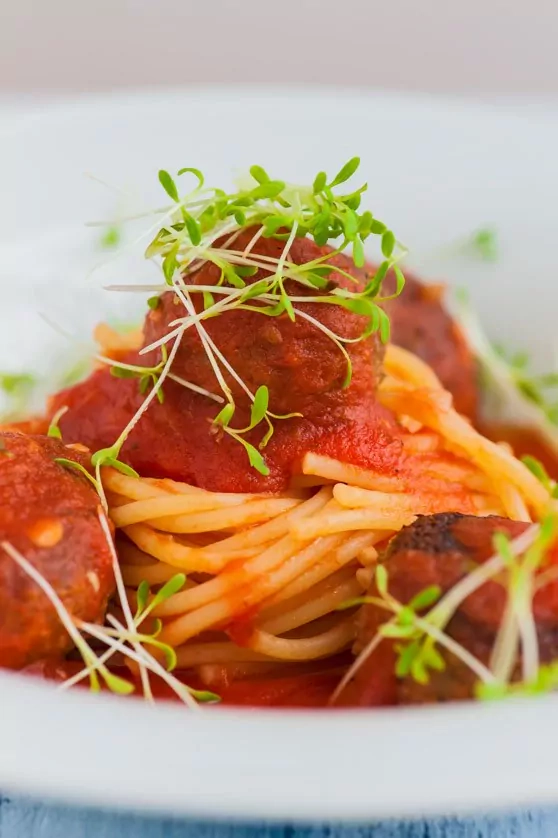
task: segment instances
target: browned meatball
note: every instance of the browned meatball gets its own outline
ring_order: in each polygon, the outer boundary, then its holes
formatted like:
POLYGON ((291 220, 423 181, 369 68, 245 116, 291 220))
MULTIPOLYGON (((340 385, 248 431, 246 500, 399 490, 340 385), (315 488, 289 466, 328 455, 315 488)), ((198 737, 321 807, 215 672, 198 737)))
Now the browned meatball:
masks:
MULTIPOLYGON (((384 558, 389 582, 389 592, 401 603, 406 604, 417 594, 432 585, 439 586, 443 594, 451 589, 476 566, 482 563, 494 554, 493 537, 496 531, 504 532, 514 539, 530 525, 495 516, 483 518, 452 513, 421 517, 393 539, 384 558)), ((364 663, 340 699, 341 704, 373 705, 439 702, 473 697, 477 678, 468 666, 452 654, 439 647, 446 664, 443 671, 431 671, 428 683, 419 684, 409 676, 400 679, 395 676, 396 655, 392 641, 383 640, 377 650, 364 663)), ((447 634, 484 664, 488 665, 496 636, 504 615, 507 592, 501 581, 494 579, 484 584, 463 601, 444 629, 447 634)), ((545 663, 555 659, 558 652, 558 581, 554 578, 535 594, 533 608, 538 633, 540 660, 545 663)), ((362 650, 389 617, 384 610, 368 604, 362 610, 356 652, 362 650)), ((371 594, 378 595, 374 584, 371 594)), ((520 676, 518 667, 513 677, 520 676)))
MULTIPOLYGON (((472 419, 476 418, 478 402, 478 388, 476 363, 458 326, 448 313, 442 303, 443 290, 440 286, 424 284, 405 271, 406 283, 402 294, 384 306, 391 320, 391 338, 393 343, 415 353, 432 367, 446 389, 452 393, 456 410, 472 419)), ((382 294, 394 293, 395 285, 393 276, 387 275, 382 294)))
MULTIPOLYGON (((99 499, 94 489, 83 476, 54 462, 54 458, 68 458, 84 464, 86 460, 56 439, 5 432, 0 434, 0 542, 7 542, 20 552, 51 584, 72 616, 90 621, 102 618, 113 583, 111 555, 98 518, 99 499)), ((46 657, 55 656, 68 650, 71 642, 47 596, 4 550, 0 548, 0 666, 17 669, 46 657)))
MULTIPOLYGON (((342 387, 347 371, 345 358, 329 337, 301 316, 293 322, 288 316, 266 317, 254 311, 236 310, 205 321, 204 328, 246 385, 253 391, 262 384, 269 388, 270 402, 278 413, 298 411, 320 423, 333 422, 332 412, 344 418, 348 405, 361 401, 364 395, 373 400, 384 349, 376 336, 348 346, 353 364, 352 386, 346 391, 342 387)), ((184 335, 174 366, 174 373, 214 392, 218 384, 199 336, 192 327, 184 335)), ((366 319, 338 306, 314 302, 300 302, 293 305, 341 337, 352 339, 359 338, 366 324, 366 319)), ((148 314, 145 324, 145 344, 149 344, 170 331, 169 324, 186 313, 173 292, 161 296, 159 307, 148 314)), ((355 267, 349 256, 337 255, 330 262, 353 276, 353 281, 334 271, 329 280, 342 288, 357 291, 365 286, 366 274, 355 267)), ((289 260, 297 265, 306 263, 332 252, 329 246, 319 247, 309 238, 298 238, 291 245, 289 260)), ((253 248, 253 254, 279 260, 286 242, 273 238, 260 238, 253 248)), ((197 285, 216 285, 222 272, 215 264, 207 263, 188 280, 197 285)), ((324 295, 291 280, 284 283, 288 294, 299 297, 319 297, 324 295)), ((242 231, 231 246, 241 252, 254 236, 255 228, 242 231)), ((240 404, 246 398, 236 381, 226 374, 229 384, 240 404)), ((246 282, 252 283, 270 274, 261 271, 246 282)), ((200 303, 200 294, 192 296, 193 301, 200 303)))
MULTIPOLYGON (((384 472, 396 468, 401 448, 400 432, 392 416, 376 402, 375 395, 384 351, 377 333, 346 347, 352 363, 352 380, 346 388, 347 361, 337 344, 320 330, 319 324, 346 339, 359 339, 368 321, 338 305, 302 301, 294 304, 301 312, 293 323, 286 314, 273 318, 252 310, 232 310, 203 321, 204 330, 252 393, 262 384, 269 388, 269 409, 276 414, 302 413, 302 417, 276 420, 274 434, 264 453, 270 474, 264 476, 248 466, 246 453, 238 442, 211 424, 220 409, 215 402, 170 380, 164 383, 164 403, 154 403, 134 428, 122 450, 122 457, 144 476, 170 477, 216 491, 278 491, 286 488, 306 452, 311 451, 384 472), (312 317, 318 325, 303 318, 312 317)), ((106 368, 52 399, 51 412, 65 404, 70 408, 59 423, 65 440, 85 443, 91 450, 111 446, 143 401, 136 379, 114 378, 106 368)), ((172 366, 173 374, 213 393, 222 392, 196 328, 185 331, 172 366)), ((173 331, 172 322, 187 315, 184 305, 171 290, 161 296, 157 307, 146 316, 143 345, 148 346, 173 331)), ((335 270, 328 279, 339 286, 359 290, 367 277, 347 256, 336 255, 331 263, 354 277, 354 281, 335 270)), ((307 238, 295 239, 290 250, 290 262, 300 265, 331 253, 331 247, 320 248, 307 238)), ((223 370, 237 407, 231 427, 242 428, 249 424, 249 399, 231 375, 223 370)), ((253 251, 257 255, 278 260, 284 248, 283 240, 259 238, 253 251)), ((217 285, 221 270, 207 262, 188 282, 206 286, 217 285)), ((302 298, 324 296, 291 280, 284 283, 288 293, 302 298)), ((155 350, 150 357, 131 354, 126 360, 135 364, 158 364, 161 350, 155 350)), ((253 228, 236 237, 233 248, 242 251, 254 236, 253 228)), ((259 426, 245 438, 257 447, 266 429, 259 426)), ((269 276, 269 271, 260 270, 249 282, 269 276)), ((201 305, 201 294, 191 293, 192 302, 201 305)))

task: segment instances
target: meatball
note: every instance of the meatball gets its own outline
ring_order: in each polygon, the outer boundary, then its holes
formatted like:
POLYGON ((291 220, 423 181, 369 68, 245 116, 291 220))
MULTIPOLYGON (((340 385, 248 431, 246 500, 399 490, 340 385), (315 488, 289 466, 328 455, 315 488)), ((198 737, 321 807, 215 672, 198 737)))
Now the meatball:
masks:
MULTIPOLYGON (((86 460, 75 451, 66 447, 58 439, 5 432, 0 434, 0 542, 7 542, 20 552, 51 584, 72 616, 88 621, 101 620, 113 585, 111 554, 98 518, 99 499, 94 489, 82 475, 55 462, 55 458, 67 458, 85 464, 86 460)), ((4 550, 0 550, 0 666, 19 669, 41 659, 65 653, 72 645, 52 605, 39 587, 4 550)))
MULTIPOLYGON (((377 335, 346 345, 353 366, 350 386, 344 387, 348 363, 337 345, 304 315, 344 338, 355 339, 363 333, 367 320, 337 305, 301 301, 294 305, 302 312, 293 323, 286 314, 273 318, 252 310, 233 310, 203 321, 204 330, 252 393, 262 384, 269 388, 269 409, 276 414, 299 413, 303 416, 274 420, 275 432, 264 452, 270 475, 263 475, 250 466, 243 446, 211 423, 220 408, 213 400, 169 380, 164 385, 164 403, 153 403, 129 436, 120 456, 144 476, 170 477, 217 491, 277 491, 285 489, 306 451, 321 453, 381 471, 394 469, 401 450, 400 433, 394 418, 374 401, 384 351, 377 335)), ((92 450, 112 445, 143 401, 136 379, 116 379, 105 368, 85 382, 54 397, 51 407, 52 412, 62 405, 70 407, 59 423, 65 440, 82 442, 92 450)), ((193 326, 184 333, 172 366, 172 374, 214 394, 222 393, 198 331, 193 326)), ((179 298, 171 290, 161 296, 157 308, 149 313, 144 324, 144 346, 148 346, 173 330, 171 323, 188 314, 179 298)), ((354 277, 354 282, 336 271, 327 279, 341 288, 362 288, 367 276, 346 257, 338 254, 331 262, 354 277)), ((225 378, 234 395, 236 410, 230 427, 241 428, 249 424, 250 403, 240 384, 223 368, 225 378)), ((318 248, 310 239, 295 239, 288 256, 292 263, 302 264, 331 252, 331 247, 318 248)), ((193 284, 211 286, 218 284, 221 270, 208 262, 188 280, 193 284)), ((284 248, 283 240, 259 238, 252 252, 278 260, 284 248)), ((143 356, 133 353, 125 360, 140 365, 160 363, 160 349, 143 356)), ((301 297, 321 295, 291 280, 284 283, 288 293, 301 297)), ((242 232, 233 243, 234 250, 243 250, 254 236, 253 228, 242 232)), ((266 430, 261 425, 243 438, 255 446, 259 445, 266 430)), ((249 282, 264 278, 270 272, 261 270, 249 282)), ((202 297, 192 293, 192 301, 199 307, 202 297)))
MULTIPOLYGON (((420 517, 392 540, 384 557, 389 583, 389 591, 400 603, 406 603, 426 587, 438 585, 443 594, 452 588, 478 564, 484 562, 494 553, 493 538, 495 531, 505 532, 513 540, 530 525, 498 517, 482 518, 454 513, 442 513, 437 515, 420 517)), ((376 705, 441 702, 473 697, 477 677, 458 657, 440 648, 445 664, 444 671, 430 671, 428 684, 419 684, 409 676, 401 678, 395 676, 396 653, 392 642, 384 639, 363 664, 340 698, 340 704, 376 705)), ((483 663, 488 664, 496 636, 504 615, 507 597, 506 587, 494 579, 481 586, 462 603, 445 628, 446 633, 483 663)), ((558 654, 558 581, 553 580, 539 590, 534 598, 533 610, 537 626, 541 662, 550 662, 558 654)), ((385 611, 372 604, 362 608, 356 652, 361 651, 387 619, 385 611)), ((514 678, 519 676, 519 667, 515 668, 514 678)), ((371 594, 376 595, 377 591, 374 585, 371 594)))
MULTIPOLYGON (((438 286, 425 284, 406 272, 406 282, 403 294, 383 305, 391 320, 391 339, 393 343, 416 354, 431 366, 446 389, 452 393, 456 410, 474 420, 477 414, 479 392, 478 387, 476 363, 458 326, 442 305, 442 289, 438 286)), ((388 274, 381 293, 388 294, 395 290, 394 276, 388 274)))

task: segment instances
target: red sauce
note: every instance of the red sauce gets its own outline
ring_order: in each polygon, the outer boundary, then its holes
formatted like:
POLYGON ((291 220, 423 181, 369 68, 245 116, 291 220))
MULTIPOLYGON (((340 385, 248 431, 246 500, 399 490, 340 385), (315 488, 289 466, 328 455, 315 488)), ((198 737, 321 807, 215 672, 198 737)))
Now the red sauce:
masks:
MULTIPOLYGON (((209 687, 191 672, 178 672, 174 673, 179 680, 195 689, 202 690, 211 690, 220 696, 222 705, 229 706, 264 707, 325 708, 332 694, 343 675, 348 664, 345 657, 345 666, 339 666, 339 657, 332 663, 308 664, 309 671, 287 676, 251 678, 240 679, 227 684, 221 684, 209 687)), ((63 682, 83 669, 83 665, 80 661, 68 660, 46 660, 28 667, 24 672, 31 675, 59 683, 63 682)), ((151 676, 150 680, 155 698, 173 701, 179 700, 170 687, 158 678, 151 676)), ((114 667, 111 671, 135 684, 137 697, 141 696, 141 687, 131 676, 129 670, 123 667, 114 667)), ((89 679, 85 679, 78 684, 83 689, 89 689, 89 679)))
MULTIPOLYGON (((269 319, 257 311, 235 309, 204 321, 205 332, 252 393, 261 385, 268 387, 270 408, 276 414, 296 414, 288 419, 277 419, 273 436, 263 452, 270 472, 267 476, 248 466, 245 448, 212 423, 220 408, 215 402, 170 380, 164 381, 164 403, 153 402, 129 435, 119 456, 144 476, 173 478, 216 491, 244 492, 283 491, 300 468, 301 458, 310 451, 391 475, 397 467, 402 446, 399 427, 390 413, 377 403, 376 392, 384 350, 376 333, 359 341, 367 324, 367 318, 335 305, 321 305, 315 301, 316 292, 288 280, 285 289, 303 299, 296 304, 301 315, 292 322, 286 314, 269 319), (352 378, 346 383, 347 359, 338 347, 315 323, 348 340, 345 348, 351 360, 352 378)), ((92 451, 112 445, 144 401, 136 379, 115 378, 106 367, 94 373, 89 379, 53 397, 50 407, 51 414, 63 405, 70 409, 59 421, 64 441, 84 443, 92 451)), ((190 327, 182 336, 173 359, 173 374, 213 393, 221 393, 214 367, 196 329, 190 327)), ((145 348, 172 332, 174 322, 187 314, 179 299, 170 291, 162 295, 156 309, 147 314, 143 331, 145 348)), ((338 254, 331 261, 341 272, 333 271, 328 281, 348 290, 365 287, 367 272, 355 268, 350 259, 338 254)), ((223 366, 222 372, 234 396, 236 407, 231 427, 240 429, 250 423, 250 401, 235 377, 223 366)), ((302 264, 330 253, 331 248, 319 248, 308 239, 296 239, 290 250, 291 261, 302 264)), ((261 238, 253 251, 267 258, 280 258, 284 244, 278 240, 261 238)), ((192 277, 193 284, 216 285, 221 271, 208 262, 192 277)), ((133 351, 125 359, 132 364, 160 364, 160 349, 143 356, 133 351)), ((255 447, 261 442, 265 429, 259 426, 244 437, 255 447)), ((246 247, 254 233, 248 229, 234 241, 237 248, 246 247)), ((261 270, 250 281, 260 280, 269 274, 261 270)), ((195 295, 194 305, 201 305, 200 295, 195 295)))

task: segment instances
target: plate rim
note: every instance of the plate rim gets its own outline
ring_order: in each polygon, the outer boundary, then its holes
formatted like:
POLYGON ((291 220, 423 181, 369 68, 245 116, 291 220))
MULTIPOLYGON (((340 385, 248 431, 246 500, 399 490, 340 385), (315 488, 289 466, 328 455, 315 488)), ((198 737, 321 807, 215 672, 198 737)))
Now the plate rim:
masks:
MULTIPOLYGON (((558 782, 552 780, 552 727, 545 723, 555 716, 558 697, 539 699, 535 704, 516 701, 497 706, 462 705, 377 710, 322 712, 212 709, 211 722, 184 715, 179 708, 169 707, 160 713, 162 732, 153 723, 153 709, 133 702, 127 704, 111 696, 94 697, 87 694, 61 694, 47 686, 3 671, 0 675, 0 700, 5 709, 0 714, 0 786, 6 791, 27 792, 55 799, 72 799, 89 804, 204 817, 358 821, 391 816, 407 816, 558 801, 558 782), (234 800, 228 796, 231 781, 223 774, 210 795, 201 793, 200 785, 211 784, 211 756, 180 754, 173 763, 173 771, 200 772, 193 787, 171 788, 151 771, 143 781, 139 771, 118 785, 101 737, 79 722, 86 711, 102 725, 124 720, 117 743, 139 762, 157 758, 161 735, 178 744, 203 746, 205 737, 229 736, 230 745, 209 741, 211 753, 232 758, 223 751, 233 747, 272 772, 265 779, 249 772, 247 762, 238 773, 244 783, 234 800), (445 789, 440 798, 427 782, 400 801, 401 784, 413 784, 413 772, 405 764, 383 767, 371 762, 359 742, 369 736, 384 756, 396 745, 402 749, 406 738, 441 763, 435 780, 445 789), (330 755, 344 765, 345 753, 332 755, 334 747, 352 748, 353 772, 363 775, 348 795, 342 782, 337 788, 325 758, 330 755), (313 753, 304 752, 305 768, 329 783, 323 797, 305 796, 296 770, 304 740, 314 745, 313 753), (470 732, 471 746, 481 738, 484 746, 479 755, 467 750, 449 781, 447 765, 452 761, 452 738, 459 729, 461 742, 470 732), (4 707, 23 707, 28 716, 22 733, 4 707), (509 729, 515 730, 514 740, 502 752, 492 753, 490 742, 501 741, 509 729), (492 776, 507 778, 496 790, 486 779, 489 770, 492 776), (138 728, 146 734, 142 746, 128 737, 138 728), (106 767, 106 774, 93 775, 87 761, 106 767), (384 792, 381 800, 368 792, 375 782, 384 792), (66 735, 57 739, 57 724, 68 724, 66 735), (58 764, 68 766, 64 784, 58 764), (539 764, 535 773, 530 766, 534 754, 539 764), (43 736, 41 749, 36 748, 36 734, 43 736), (275 753, 266 750, 272 742, 278 747, 275 753), (329 736, 326 751, 319 742, 329 736), (290 763, 294 775, 284 773, 290 763), (256 786, 261 797, 253 799, 256 786), (479 773, 479 757, 485 762, 479 773)), ((201 96, 215 100, 295 97, 300 101, 330 100, 341 93, 356 102, 376 102, 383 107, 448 108, 498 119, 534 119, 529 108, 514 101, 494 108, 494 103, 444 95, 366 91, 342 87, 305 86, 296 90, 280 85, 273 87, 199 85, 186 87, 137 89, 33 102, 29 110, 9 115, 8 124, 0 128, 0 140, 14 132, 27 131, 38 119, 64 119, 77 108, 88 110, 131 104, 148 108, 150 102, 170 102, 201 96)), ((538 105, 534 121, 558 123, 558 110, 538 105)))

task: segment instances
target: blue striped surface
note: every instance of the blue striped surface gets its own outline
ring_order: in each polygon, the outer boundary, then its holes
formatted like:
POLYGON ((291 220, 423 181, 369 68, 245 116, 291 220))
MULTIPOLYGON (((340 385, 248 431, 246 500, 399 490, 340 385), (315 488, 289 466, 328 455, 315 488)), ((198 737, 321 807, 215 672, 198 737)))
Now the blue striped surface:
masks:
POLYGON ((483 817, 424 819, 411 822, 392 821, 359 826, 323 825, 304 826, 265 824, 224 824, 153 818, 46 804, 0 796, 0 838, 187 838, 282 838, 558 838, 558 809, 552 808, 501 816, 491 815, 483 817))

